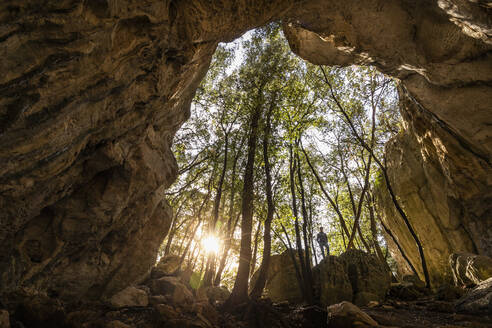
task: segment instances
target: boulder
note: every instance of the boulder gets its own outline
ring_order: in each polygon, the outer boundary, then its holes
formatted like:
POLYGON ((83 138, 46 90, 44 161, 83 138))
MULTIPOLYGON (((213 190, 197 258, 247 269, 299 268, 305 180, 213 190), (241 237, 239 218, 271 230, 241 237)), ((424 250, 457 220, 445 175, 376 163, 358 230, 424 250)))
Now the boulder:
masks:
POLYGON ((208 299, 211 304, 215 304, 217 302, 224 302, 230 295, 231 294, 229 290, 225 287, 221 286, 211 286, 205 288, 205 293, 208 299))
POLYGON ((473 314, 492 314, 492 278, 490 278, 480 283, 474 288, 456 302, 456 311, 473 314))
POLYGON ((195 300, 199 302, 207 301, 211 304, 214 304, 218 302, 223 302, 229 297, 231 293, 226 287, 222 286, 202 286, 195 290, 194 289, 195 300))
POLYGON ((392 283, 388 292, 388 295, 393 298, 396 298, 402 300, 414 300, 418 298, 422 297, 426 295, 428 291, 424 288, 416 286, 411 283, 392 283))
POLYGON ((322 260, 320 264, 313 269, 313 274, 314 274, 317 287, 317 294, 322 305, 325 306, 338 303, 342 301, 352 301, 353 293, 352 287, 346 269, 346 265, 344 261, 335 256, 329 256, 322 260))
POLYGON ((105 328, 132 328, 132 327, 118 320, 113 320, 106 324, 105 328))
POLYGON ((168 320, 177 318, 179 317, 179 313, 171 306, 166 304, 155 304, 154 307, 164 319, 168 320))
POLYGON ((340 328, 363 327, 376 327, 378 326, 377 322, 352 303, 344 301, 340 303, 332 305, 327 308, 328 316, 327 322, 328 324, 328 328, 340 328))
POLYGON ((391 281, 390 273, 388 272, 383 264, 375 255, 366 253, 359 250, 351 249, 340 255, 340 259, 346 264, 346 271, 351 284, 354 297, 353 298, 357 305, 365 305, 370 301, 383 301, 390 287, 391 281))
POLYGON ((163 304, 169 303, 169 297, 162 295, 153 295, 149 297, 149 303, 150 305, 163 304))
POLYGON ((425 284, 417 275, 413 274, 405 274, 407 275, 403 275, 402 279, 401 279, 404 284, 411 284, 417 288, 425 288, 425 284))
MULTIPOLYGON (((272 20, 283 20, 291 48, 298 54, 316 64, 345 65, 361 63, 371 64, 402 82, 400 101, 414 104, 415 108, 408 110, 402 131, 388 148, 388 176, 423 244, 432 278, 443 275, 442 259, 449 257, 449 248, 476 249, 490 256, 492 235, 490 215, 490 106, 492 94, 490 83, 490 10, 483 1, 428 0, 421 5, 401 0, 385 2, 371 1, 304 1, 297 3, 283 0, 240 2, 230 1, 47 1, 18 0, 1 2, 2 32, 0 143, 1 164, 0 177, 0 242, 3 252, 0 262, 0 292, 22 285, 53 291, 66 300, 93 299, 113 294, 128 285, 152 266, 158 249, 171 224, 172 211, 161 196, 177 177, 178 169, 172 151, 173 136, 189 115, 190 104, 200 81, 205 75, 218 41, 229 41, 253 27, 263 25, 272 20), (44 227, 37 225, 46 216, 44 227)), ((419 263, 415 244, 398 216, 390 214, 384 219, 413 263, 419 263)))
MULTIPOLYGON (((301 302, 303 298, 297 279, 294 265, 290 254, 288 252, 290 251, 286 251, 281 254, 271 256, 270 265, 268 272, 266 284, 264 291, 264 295, 268 297, 275 302, 281 302, 286 301, 295 303, 301 302)), ((258 276, 258 270, 253 276, 251 280, 253 282, 249 285, 253 286, 258 276)))
POLYGON ((42 321, 44 327, 59 326, 65 322, 66 315, 64 306, 59 300, 51 298, 43 294, 28 293, 25 296, 29 295, 29 298, 24 298, 22 303, 16 309, 15 314, 15 318, 21 322, 27 327, 37 327, 42 321))
POLYGON ((205 301, 206 302, 199 302, 195 303, 194 309, 196 313, 202 316, 208 322, 213 326, 215 327, 218 325, 219 319, 219 315, 217 311, 209 302, 205 301))
POLYGON ((143 307, 147 306, 149 302, 148 298, 148 294, 144 290, 131 286, 124 289, 111 297, 110 302, 112 306, 117 308, 122 307, 143 306, 143 307))
POLYGON ((160 259, 156 266, 152 268, 151 275, 151 279, 156 279, 160 278, 164 276, 170 276, 175 275, 178 271, 180 267, 181 263, 181 257, 174 255, 169 255, 160 259))
POLYGON ((484 255, 478 255, 470 253, 452 253, 449 258, 449 262, 455 283, 458 286, 469 286, 478 284, 492 276, 492 258, 484 255))
POLYGON ((454 301, 458 299, 463 296, 465 292, 462 288, 456 286, 450 285, 443 285, 437 290, 437 294, 436 296, 437 300, 446 301, 454 301))
POLYGON ((163 278, 151 280, 149 285, 152 295, 162 295, 169 296, 170 302, 176 305, 182 305, 189 304, 193 303, 194 297, 190 290, 181 282, 179 278, 173 277, 161 277, 163 278))
POLYGON ((8 311, 4 310, 0 310, 0 328, 10 328, 10 322, 9 315, 8 311))

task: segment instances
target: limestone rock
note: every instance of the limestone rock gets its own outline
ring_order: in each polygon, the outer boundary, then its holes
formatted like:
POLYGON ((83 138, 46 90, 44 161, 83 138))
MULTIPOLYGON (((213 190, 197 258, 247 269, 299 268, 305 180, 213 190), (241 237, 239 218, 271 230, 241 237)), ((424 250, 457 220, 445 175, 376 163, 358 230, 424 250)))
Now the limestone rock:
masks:
POLYGON ((402 277, 401 281, 406 284, 411 284, 417 288, 425 288, 425 282, 424 282, 417 276, 413 274, 407 274, 402 277))
POLYGON ((335 304, 344 301, 352 301, 353 297, 353 290, 346 269, 346 263, 338 257, 334 256, 330 256, 322 260, 319 265, 312 269, 315 276, 317 293, 320 300, 321 304, 325 306, 335 304))
MULTIPOLYGON (((189 107, 197 86, 205 74, 218 42, 231 40, 248 30, 274 20, 282 20, 292 50, 314 63, 331 65, 370 64, 401 81, 400 97, 405 119, 402 132, 387 146, 388 174, 397 195, 422 241, 433 283, 452 280, 451 275, 445 275, 448 255, 455 252, 476 252, 480 255, 492 256, 490 155, 492 150, 490 105, 492 98, 490 83, 492 74, 490 12, 482 3, 460 0, 423 0, 419 6, 404 0, 384 1, 295 0, 213 1, 53 1, 40 4, 36 1, 20 0, 0 3, 0 152, 0 291, 24 287, 47 291, 66 301, 99 299, 110 296, 140 279, 154 265, 158 249, 169 228, 172 212, 164 199, 165 190, 174 180, 178 171, 171 149, 173 135, 190 114, 189 107)), ((414 242, 382 190, 381 202, 386 213, 384 219, 423 278, 414 242)), ((392 253, 403 269, 406 265, 389 241, 392 253)))
POLYGON ((385 299, 386 294, 390 287, 391 281, 390 273, 386 269, 385 267, 376 256, 372 254, 368 254, 358 250, 352 249, 340 255, 340 259, 345 262, 347 275, 352 287, 352 291, 354 295, 353 301, 358 305, 365 305, 371 301, 381 301, 385 299))
POLYGON ((164 276, 168 276, 176 274, 180 267, 181 261, 181 257, 174 255, 169 255, 162 258, 155 267, 152 268, 151 275, 151 279, 156 279, 160 278, 164 276))
POLYGON ((468 253, 452 253, 449 258, 449 262, 455 283, 458 286, 466 286, 480 283, 488 278, 492 277, 492 258, 487 256, 468 253))
POLYGON ((230 291, 226 288, 222 286, 211 286, 206 288, 205 292, 209 301, 211 304, 215 304, 217 302, 224 302, 230 295, 230 291))
POLYGON ((492 314, 492 277, 479 284, 460 299, 456 303, 456 310, 460 312, 470 313, 475 314, 492 314))
MULTIPOLYGON (((288 301, 294 303, 302 301, 302 294, 298 284, 294 265, 291 256, 287 251, 285 251, 281 254, 271 256, 270 264, 264 293, 265 295, 275 302, 279 302, 288 301)), ((258 273, 256 271, 251 280, 253 285, 258 273)), ((297 260, 298 260, 297 256, 295 255, 297 260)))
POLYGON ((149 302, 147 293, 143 290, 131 286, 124 289, 111 297, 110 301, 112 306, 119 308, 119 307, 140 306, 147 306, 149 302))
POLYGON ((437 292, 437 298, 438 300, 449 301, 454 301, 458 299, 463 296, 465 292, 462 288, 451 285, 446 285, 440 287, 437 292))
MULTIPOLYGON (((386 2, 381 8, 374 2, 366 2, 363 8, 356 2, 331 2, 328 11, 324 2, 310 2, 295 11, 291 18, 284 21, 284 30, 293 51, 302 57, 317 64, 345 66, 354 63, 374 65, 384 72, 401 80, 400 107, 404 120, 402 131, 386 145, 386 155, 389 180, 400 203, 422 243, 432 285, 451 283, 452 277, 446 265, 450 253, 468 251, 492 257, 492 223, 490 219, 492 193, 491 167, 492 141, 490 133, 492 93, 490 85, 484 86, 492 75, 491 56, 487 54, 490 48, 490 12, 478 3, 454 1, 427 1, 424 6, 416 6, 411 9, 401 1, 386 2), (317 14, 308 16, 309 12, 317 14)), ((383 186, 380 192, 380 208, 384 209, 383 222, 392 232, 423 280, 423 274, 415 242, 383 186)), ((386 238, 392 255, 398 261, 400 273, 411 273, 410 269, 390 238, 386 238)))
POLYGON ((66 315, 65 310, 62 304, 59 300, 51 298, 43 294, 34 294, 26 294, 25 296, 29 295, 27 299, 17 308, 15 313, 16 319, 20 321, 25 325, 29 327, 32 326, 34 327, 41 322, 47 326, 56 326, 64 323, 66 315))
POLYGON ((151 280, 150 285, 150 290, 153 295, 162 295, 169 296, 169 299, 172 304, 179 305, 191 304, 194 298, 193 295, 185 285, 181 283, 179 279, 175 277, 162 277, 162 278, 151 280))
POLYGON ((112 321, 111 321, 104 327, 109 328, 130 328, 132 327, 118 320, 114 320, 112 321))
POLYGON ((161 316, 168 320, 170 319, 174 319, 179 317, 179 313, 171 306, 166 304, 157 304, 153 306, 157 309, 157 310, 161 316))
POLYGON ((404 300, 413 300, 417 299, 426 295, 427 293, 426 289, 422 288, 411 283, 392 283, 388 292, 388 295, 393 298, 404 300))
POLYGON ((10 328, 10 323, 9 312, 5 310, 0 310, 0 328, 10 328))
MULTIPOLYGON (((424 254, 426 259, 432 286, 446 285, 452 283, 453 277, 449 268, 448 259, 451 254, 457 252, 478 252, 482 255, 490 255, 492 237, 488 234, 492 230, 491 221, 486 218, 488 211, 487 207, 490 187, 487 183, 490 170, 483 157, 473 150, 462 137, 457 136, 446 124, 438 120, 432 120, 434 116, 414 101, 405 99, 408 95, 401 97, 400 107, 405 123, 406 128, 386 145, 386 154, 389 177, 402 206, 406 213, 424 248, 424 254)), ((379 193, 380 207, 384 209, 383 222, 393 233, 418 273, 420 280, 424 279, 420 258, 415 242, 393 204, 386 190, 382 188, 379 193)), ((398 262, 400 275, 411 273, 410 269, 390 237, 386 237, 391 254, 398 262)))
POLYGON ((152 305, 161 304, 165 304, 170 302, 169 297, 162 295, 153 295, 149 297, 149 304, 152 305))
POLYGON ((214 327, 218 325, 219 319, 219 315, 216 309, 207 301, 203 302, 199 302, 195 304, 194 309, 197 313, 201 315, 214 327))
POLYGON ((353 304, 345 301, 340 303, 332 305, 327 308, 328 316, 328 328, 340 328, 363 327, 377 327, 378 325, 376 321, 353 304))

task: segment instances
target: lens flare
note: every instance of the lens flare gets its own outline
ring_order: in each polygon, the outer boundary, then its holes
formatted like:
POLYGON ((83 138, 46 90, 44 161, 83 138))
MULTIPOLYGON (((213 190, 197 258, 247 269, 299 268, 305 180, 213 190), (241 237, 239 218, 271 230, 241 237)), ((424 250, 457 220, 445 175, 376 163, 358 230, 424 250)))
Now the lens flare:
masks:
POLYGON ((206 253, 213 253, 217 254, 219 252, 220 246, 220 241, 214 236, 205 236, 207 237, 201 239, 201 242, 202 246, 206 253))

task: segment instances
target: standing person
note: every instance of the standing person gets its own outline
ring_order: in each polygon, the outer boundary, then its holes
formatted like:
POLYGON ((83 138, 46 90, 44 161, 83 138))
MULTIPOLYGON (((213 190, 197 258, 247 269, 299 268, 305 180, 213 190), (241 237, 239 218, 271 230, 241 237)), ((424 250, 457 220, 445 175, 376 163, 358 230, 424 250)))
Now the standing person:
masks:
POLYGON ((325 258, 325 255, 324 248, 326 248, 326 252, 328 257, 329 255, 329 248, 327 236, 323 231, 323 229, 324 228, 320 227, 320 230, 316 237, 316 239, 320 247, 323 258, 325 258))

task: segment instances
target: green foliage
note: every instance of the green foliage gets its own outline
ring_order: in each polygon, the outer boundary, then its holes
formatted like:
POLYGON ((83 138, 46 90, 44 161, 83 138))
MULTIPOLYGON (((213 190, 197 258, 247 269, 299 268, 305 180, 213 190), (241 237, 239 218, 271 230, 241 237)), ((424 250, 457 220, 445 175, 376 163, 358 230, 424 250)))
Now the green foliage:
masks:
MULTIPOLYGON (((311 241, 321 226, 327 231, 332 255, 345 251, 347 241, 340 224, 340 214, 350 230, 355 221, 354 204, 367 201, 360 198, 363 188, 365 168, 368 162, 368 154, 354 136, 331 93, 327 81, 331 84, 334 95, 365 142, 371 143, 372 114, 375 110, 374 154, 382 158, 385 142, 399 131, 398 97, 395 82, 370 67, 325 67, 326 79, 319 67, 305 62, 291 52, 279 26, 272 24, 264 28, 249 32, 243 40, 236 41, 234 45, 219 45, 212 61, 209 72, 199 87, 192 105, 192 116, 175 136, 173 148, 180 171, 179 179, 166 194, 177 214, 175 234, 171 247, 173 253, 183 252, 187 240, 191 238, 192 224, 200 218, 204 223, 211 220, 213 201, 224 160, 225 135, 228 136, 228 158, 217 229, 223 241, 229 238, 228 227, 235 222, 240 212, 241 173, 244 167, 249 118, 253 110, 259 106, 263 113, 260 131, 265 123, 265 114, 271 107, 273 128, 268 150, 272 168, 274 201, 276 210, 273 228, 272 253, 284 252, 288 237, 292 243, 295 239, 294 218, 289 187, 289 148, 299 157, 308 206, 311 241), (302 148, 305 150, 335 206, 328 201, 306 161, 302 148)), ((254 215, 255 221, 264 221, 266 214, 266 203, 262 147, 257 147, 255 166, 254 215)), ((185 260, 197 272, 203 265, 199 245, 200 227, 185 260), (195 244, 198 250, 194 257, 191 250, 195 244)), ((362 238, 369 244, 381 242, 371 234, 367 204, 363 204, 360 219, 362 238)), ((369 193, 382 183, 382 177, 373 165, 370 169, 369 193)), ((237 258, 240 234, 236 225, 230 250, 229 257, 237 258)), ((223 277, 230 283, 236 264, 229 261, 223 277)), ((356 235, 355 246, 365 250, 361 236, 356 235)), ((193 273, 195 288, 201 279, 201 274, 193 273)), ((296 177, 296 192, 300 192, 296 177)), ((263 250, 260 237, 259 251, 263 250)))

